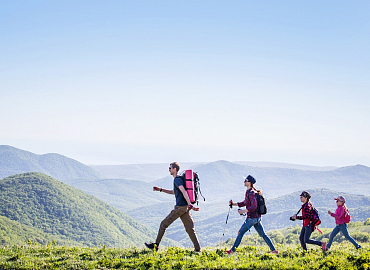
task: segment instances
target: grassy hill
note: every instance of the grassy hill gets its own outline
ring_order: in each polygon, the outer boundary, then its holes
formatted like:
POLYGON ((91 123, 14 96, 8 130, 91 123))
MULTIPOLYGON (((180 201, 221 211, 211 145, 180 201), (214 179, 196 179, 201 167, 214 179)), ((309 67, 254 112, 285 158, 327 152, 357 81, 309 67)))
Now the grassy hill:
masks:
POLYGON ((326 270, 335 269, 346 269, 350 270, 361 269, 368 269, 370 262, 370 247, 368 243, 363 244, 363 250, 357 250, 348 243, 335 244, 330 251, 324 253, 317 246, 304 253, 299 245, 279 245, 279 255, 274 255, 269 253, 267 248, 263 247, 257 249, 255 245, 242 247, 232 255, 226 255, 225 249, 213 248, 206 248, 200 253, 194 254, 191 249, 175 248, 160 249, 158 253, 149 250, 133 248, 127 249, 107 248, 103 246, 86 248, 58 246, 43 247, 31 245, 0 248, 0 269, 20 269, 27 270, 50 269, 163 269, 261 269, 279 269, 283 270, 304 269, 326 270))
POLYGON ((49 154, 39 155, 13 147, 5 145, 0 145, 0 179, 8 176, 28 172, 37 172, 45 174, 59 180, 68 179, 96 179, 101 178, 99 174, 91 168, 77 161, 59 154, 49 154))
POLYGON ((41 230, 30 226, 19 223, 3 216, 0 216, 0 246, 15 245, 23 245, 28 242, 37 243, 44 245, 54 242, 58 245, 81 246, 81 244, 76 241, 68 240, 64 236, 60 235, 58 236, 45 233, 41 230))
POLYGON ((154 231, 144 226, 132 218, 120 211, 99 200, 94 197, 45 175, 38 173, 25 173, 8 177, 0 180, 0 215, 1 215, 25 225, 30 226, 42 232, 68 240, 75 241, 85 245, 97 245, 100 243, 109 246, 125 247, 126 246, 142 246, 144 242, 153 239, 156 235, 154 231))

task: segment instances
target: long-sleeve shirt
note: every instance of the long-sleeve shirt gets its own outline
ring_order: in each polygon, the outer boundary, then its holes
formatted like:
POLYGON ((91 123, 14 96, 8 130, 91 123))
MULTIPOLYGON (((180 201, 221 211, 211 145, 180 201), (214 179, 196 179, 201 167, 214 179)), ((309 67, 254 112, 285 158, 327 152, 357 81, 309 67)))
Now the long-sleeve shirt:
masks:
POLYGON ((245 206, 248 211, 247 214, 247 218, 257 218, 261 216, 261 215, 257 213, 257 203, 256 194, 253 190, 252 188, 251 188, 247 190, 245 196, 245 200, 237 203, 239 207, 241 207, 245 206))
POLYGON ((344 218, 345 214, 345 210, 343 206, 344 205, 338 205, 337 209, 336 209, 335 213, 331 213, 331 216, 335 218, 335 221, 337 225, 339 225, 345 223, 344 218))
POLYGON ((308 226, 313 218, 314 214, 314 210, 312 204, 309 202, 308 202, 302 205, 302 216, 297 216, 296 218, 300 220, 303 220, 303 227, 308 226))

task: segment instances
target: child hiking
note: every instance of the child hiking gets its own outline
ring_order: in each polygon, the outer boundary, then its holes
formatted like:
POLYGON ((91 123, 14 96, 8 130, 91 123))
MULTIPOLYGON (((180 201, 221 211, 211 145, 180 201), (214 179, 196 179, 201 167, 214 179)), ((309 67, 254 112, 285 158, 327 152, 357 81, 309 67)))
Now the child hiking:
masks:
POLYGON ((302 216, 297 216, 297 214, 293 215, 291 218, 291 220, 299 219, 297 220, 303 220, 303 226, 299 238, 302 248, 307 251, 307 247, 306 244, 312 244, 320 246, 324 251, 326 248, 326 243, 324 242, 319 241, 311 239, 310 238, 311 235, 314 229, 315 229, 313 224, 312 223, 315 211, 310 201, 311 196, 309 192, 305 191, 303 191, 300 195, 300 199, 303 204, 301 208, 302 212, 302 216))
POLYGON ((336 226, 331 233, 329 239, 329 241, 326 247, 326 250, 330 249, 331 246, 335 236, 341 231, 345 238, 351 242, 356 248, 356 249, 360 249, 362 248, 349 234, 347 228, 347 224, 345 223, 349 223, 349 218, 350 218, 348 209, 345 204, 345 198, 342 196, 337 196, 339 197, 335 198, 337 204, 337 208, 334 214, 329 209, 328 214, 335 218, 336 226))
POLYGON ((247 208, 244 210, 238 209, 239 214, 247 213, 247 217, 240 229, 237 237, 234 244, 230 250, 226 251, 229 255, 230 254, 234 253, 236 249, 240 244, 244 234, 253 227, 255 228, 257 232, 265 241, 269 247, 272 253, 278 254, 278 252, 275 248, 269 237, 265 233, 261 221, 261 215, 257 213, 257 205, 256 192, 261 193, 261 191, 254 188, 256 181, 254 177, 249 174, 244 181, 244 185, 247 189, 245 196, 245 200, 241 202, 235 203, 231 200, 229 201, 229 205, 232 205, 241 207, 245 206, 247 208))
POLYGON ((176 204, 174 208, 162 222, 161 222, 156 240, 154 243, 145 243, 146 247, 150 249, 154 249, 158 250, 158 247, 164 235, 167 228, 179 217, 183 223, 186 230, 194 246, 195 252, 200 252, 201 248, 194 227, 194 222, 190 210, 199 211, 199 208, 194 207, 190 202, 189 197, 184 187, 183 179, 178 175, 180 169, 180 165, 176 162, 170 163, 169 170, 170 174, 174 177, 173 185, 173 189, 170 190, 154 186, 153 191, 163 192, 168 194, 175 195, 176 200, 176 204))

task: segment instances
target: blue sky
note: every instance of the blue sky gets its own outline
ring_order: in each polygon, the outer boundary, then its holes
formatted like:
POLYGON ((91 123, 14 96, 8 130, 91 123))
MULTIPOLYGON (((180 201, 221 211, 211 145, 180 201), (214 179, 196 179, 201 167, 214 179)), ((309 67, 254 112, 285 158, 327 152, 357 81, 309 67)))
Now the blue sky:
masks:
POLYGON ((222 159, 233 161, 272 161, 324 166, 341 166, 359 164, 370 166, 370 78, 369 74, 370 22, 368 15, 370 3, 365 1, 0 1, 0 89, 1 93, 0 132, 0 144, 10 145, 39 154, 59 153, 88 164, 152 163, 178 161, 212 161, 222 159))

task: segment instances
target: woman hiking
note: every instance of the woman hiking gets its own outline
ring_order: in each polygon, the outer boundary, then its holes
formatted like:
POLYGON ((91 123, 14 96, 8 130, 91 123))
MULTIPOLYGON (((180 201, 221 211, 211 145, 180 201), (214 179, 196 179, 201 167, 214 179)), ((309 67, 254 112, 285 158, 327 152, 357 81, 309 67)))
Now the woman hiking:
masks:
POLYGON ((301 210, 302 208, 302 216, 297 216, 297 214, 294 215, 290 218, 293 220, 297 219, 299 220, 303 220, 303 226, 300 235, 299 239, 302 247, 307 252, 307 248, 306 244, 312 244, 320 246, 324 251, 326 248, 326 243, 324 242, 319 241, 311 239, 310 238, 311 235, 314 229, 312 222, 312 221, 314 214, 314 208, 311 203, 310 200, 311 196, 309 192, 305 191, 303 191, 300 195, 300 199, 303 204, 301 210))
POLYGON ((335 236, 341 231, 345 238, 351 242, 356 248, 356 249, 360 249, 362 248, 349 234, 347 228, 347 224, 350 220, 347 220, 347 214, 349 218, 349 213, 348 209, 345 204, 345 198, 342 196, 337 196, 339 197, 335 198, 337 206, 335 213, 332 213, 329 209, 328 214, 335 218, 336 226, 331 233, 329 239, 329 241, 326 247, 326 250, 329 250, 331 246, 335 236))
POLYGON ((265 241, 269 247, 272 253, 277 254, 279 253, 275 248, 270 239, 265 233, 261 221, 261 215, 257 213, 257 205, 256 192, 261 193, 261 191, 254 188, 256 181, 254 177, 249 174, 244 181, 244 185, 247 189, 245 196, 245 200, 241 202, 235 203, 231 200, 229 201, 229 205, 232 205, 241 207, 245 206, 247 208, 244 210, 238 209, 239 214, 247 213, 247 217, 245 221, 239 230, 238 235, 233 246, 230 250, 226 251, 227 254, 231 254, 235 252, 236 249, 240 244, 244 234, 254 226, 257 232, 265 241))

